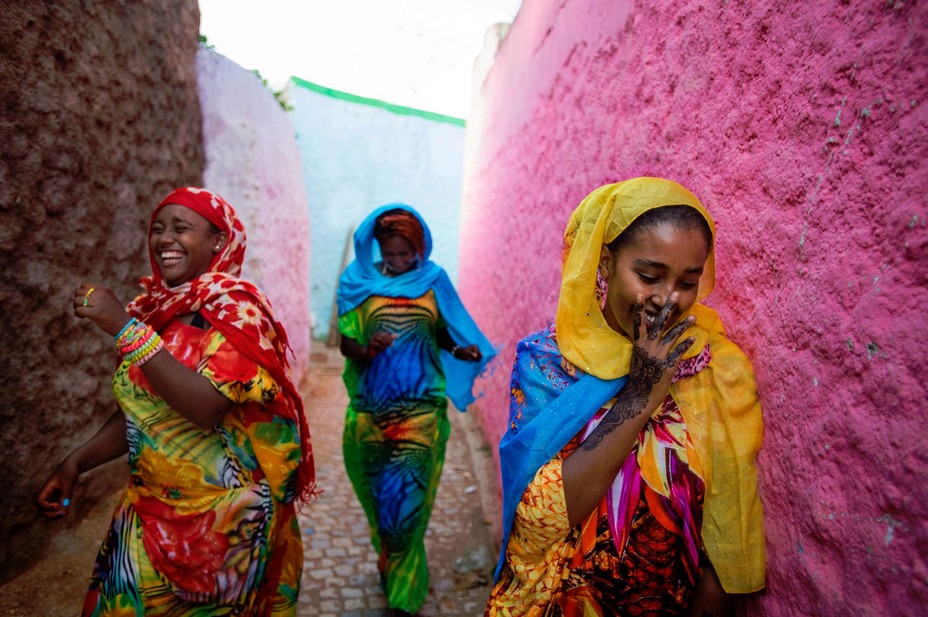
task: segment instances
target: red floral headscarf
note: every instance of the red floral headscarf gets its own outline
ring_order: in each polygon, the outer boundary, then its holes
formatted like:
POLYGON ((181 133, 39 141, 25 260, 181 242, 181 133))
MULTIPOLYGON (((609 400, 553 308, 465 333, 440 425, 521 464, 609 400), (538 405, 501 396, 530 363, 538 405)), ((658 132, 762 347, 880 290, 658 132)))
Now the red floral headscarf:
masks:
POLYGON ((222 197, 203 188, 185 187, 172 191, 153 211, 149 227, 149 239, 152 225, 160 208, 170 204, 182 205, 198 213, 229 236, 226 245, 212 260, 206 273, 174 287, 168 287, 149 244, 152 275, 139 280, 144 291, 127 306, 129 313, 159 331, 177 315, 199 312, 210 325, 218 330, 239 352, 268 371, 280 387, 289 404, 278 406, 291 420, 298 420, 301 440, 301 461, 297 481, 297 497, 305 502, 315 494, 314 465, 309 431, 301 398, 291 379, 287 353, 289 345, 285 330, 274 317, 269 301, 255 285, 237 277, 241 272, 245 250, 245 229, 232 208, 222 197))

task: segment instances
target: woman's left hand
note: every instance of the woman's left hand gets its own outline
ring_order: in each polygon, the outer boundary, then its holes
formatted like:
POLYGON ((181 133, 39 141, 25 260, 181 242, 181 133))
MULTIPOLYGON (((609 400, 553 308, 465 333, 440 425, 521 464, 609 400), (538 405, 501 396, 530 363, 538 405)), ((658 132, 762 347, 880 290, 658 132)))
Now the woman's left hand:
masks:
POLYGON ((77 317, 90 319, 100 328, 112 336, 117 335, 130 319, 122 303, 112 290, 99 284, 89 283, 83 283, 75 291, 73 301, 74 312, 77 317))
POLYGON ((467 361, 478 362, 482 360, 482 354, 476 345, 469 345, 465 347, 459 347, 452 353, 456 359, 467 361))

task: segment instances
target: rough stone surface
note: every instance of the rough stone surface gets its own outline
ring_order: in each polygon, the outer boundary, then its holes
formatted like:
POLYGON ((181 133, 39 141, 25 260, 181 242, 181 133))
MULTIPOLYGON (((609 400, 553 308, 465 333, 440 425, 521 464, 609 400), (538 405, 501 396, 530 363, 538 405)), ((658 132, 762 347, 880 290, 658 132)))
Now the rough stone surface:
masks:
POLYGON ((276 316, 285 327, 294 353, 293 363, 294 377, 297 382, 306 370, 310 351, 309 296, 309 219, 306 194, 294 128, 290 118, 255 75, 212 50, 201 49, 197 57, 198 80, 201 101, 206 156, 205 185, 227 199, 245 225, 248 243, 242 276, 257 285, 271 301, 276 316))
MULTIPOLYGON (((177 184, 202 184, 204 158, 195 63, 200 15, 195 0, 119 1, 105 3, 51 3, 32 0, 0 3, 0 199, 0 351, 0 446, 4 496, 0 503, 0 581, 7 580, 39 558, 57 530, 73 533, 89 505, 106 493, 106 483, 96 474, 80 485, 75 496, 75 515, 58 524, 37 520, 33 501, 39 486, 66 453, 93 434, 113 408, 110 381, 116 355, 112 342, 90 323, 75 319, 71 310, 73 291, 84 280, 110 286, 125 302, 138 292, 137 279, 149 269, 143 239, 150 208, 177 184)), ((127 475, 109 473, 110 483, 124 484, 127 475)))
MULTIPOLYGON (((674 178, 693 190, 713 212, 718 225, 718 284, 708 303, 719 309, 731 336, 754 360, 767 428, 760 462, 769 554, 768 589, 746 604, 751 615, 916 615, 928 604, 928 497, 924 483, 928 434, 924 429, 926 289, 928 115, 926 110, 928 6, 923 3, 729 2, 570 0, 556 3, 526 0, 479 92, 469 123, 461 243, 474 258, 461 261, 459 290, 478 321, 511 359, 514 342, 553 317, 559 282, 561 238, 568 214, 593 187, 642 174, 674 178)), ((497 443, 506 425, 508 366, 482 385, 487 395, 478 404, 489 443, 497 443)))

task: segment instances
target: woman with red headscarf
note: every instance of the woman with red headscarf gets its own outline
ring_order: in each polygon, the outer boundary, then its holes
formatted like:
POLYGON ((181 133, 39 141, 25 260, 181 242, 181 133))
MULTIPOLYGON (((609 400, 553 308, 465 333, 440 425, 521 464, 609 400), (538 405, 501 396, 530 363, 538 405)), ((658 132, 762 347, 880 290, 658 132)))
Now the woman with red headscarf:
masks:
POLYGON ((238 278, 245 253, 245 231, 230 205, 219 196, 204 189, 189 187, 175 190, 154 209, 148 235, 152 276, 141 279, 144 292, 125 308, 112 291, 96 283, 82 284, 74 294, 74 312, 114 337, 120 359, 112 387, 119 407, 93 438, 67 456, 41 489, 36 504, 50 519, 66 516, 78 475, 128 453, 131 480, 98 555, 83 609, 84 616, 136 614, 195 615, 243 614, 264 616, 295 615, 302 565, 302 549, 294 502, 309 500, 315 488, 311 446, 301 400, 289 374, 287 334, 274 317, 267 299, 253 284, 238 278))

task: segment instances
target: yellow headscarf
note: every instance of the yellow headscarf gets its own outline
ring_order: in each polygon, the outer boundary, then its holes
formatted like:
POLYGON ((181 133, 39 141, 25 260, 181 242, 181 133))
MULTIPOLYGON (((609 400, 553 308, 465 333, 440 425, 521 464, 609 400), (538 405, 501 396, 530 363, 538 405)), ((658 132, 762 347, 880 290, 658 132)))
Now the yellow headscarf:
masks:
MULTIPOLYGON (((672 384, 670 393, 679 406, 695 449, 689 463, 706 482, 701 540, 725 590, 730 593, 748 593, 764 587, 766 557, 761 505, 757 490, 755 459, 762 442, 762 416, 750 362, 738 347, 727 339, 717 312, 698 303, 711 292, 715 281, 714 251, 710 251, 698 286, 697 301, 688 313, 698 318, 689 335, 696 339, 684 357, 696 356, 708 343, 712 358, 708 366, 694 376, 672 384)), ((671 180, 649 177, 641 177, 597 188, 582 201, 570 218, 565 234, 563 274, 556 318, 557 345, 565 358, 586 372, 603 379, 615 379, 628 373, 633 346, 631 340, 608 327, 596 297, 596 277, 602 247, 617 238, 639 215, 661 206, 688 205, 699 211, 708 222, 714 239, 715 227, 709 212, 691 192, 671 180)), ((662 482, 646 461, 641 461, 642 476, 653 487, 662 482)))
MULTIPOLYGON (((606 322, 595 295, 597 270, 602 247, 614 240, 638 217, 649 210, 663 206, 686 205, 697 209, 707 221, 714 239, 715 231, 714 222, 706 209, 694 195, 676 182, 658 178, 641 177, 599 188, 588 195, 572 214, 565 232, 564 245, 565 255, 560 293, 556 316, 556 328, 559 349, 566 358, 583 370, 603 379, 614 379, 628 373, 633 343, 624 335, 611 329, 606 322)), ((696 341, 684 357, 696 356, 706 344, 705 330, 718 321, 713 310, 695 304, 690 313, 695 315, 701 328, 696 331, 696 341)), ((714 251, 710 251, 699 283, 697 302, 706 297, 714 286, 714 251)))

